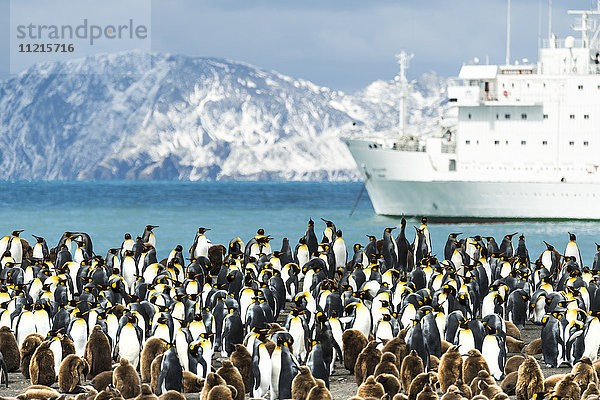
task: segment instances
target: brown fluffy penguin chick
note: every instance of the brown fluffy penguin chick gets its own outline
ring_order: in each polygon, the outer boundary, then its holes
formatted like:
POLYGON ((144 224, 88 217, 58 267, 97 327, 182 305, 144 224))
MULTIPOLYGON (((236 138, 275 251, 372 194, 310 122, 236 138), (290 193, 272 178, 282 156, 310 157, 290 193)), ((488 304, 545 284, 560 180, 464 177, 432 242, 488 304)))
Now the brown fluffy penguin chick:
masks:
POLYGON ((513 371, 508 374, 505 377, 501 383, 500 387, 501 387, 502 391, 509 395, 515 395, 516 385, 518 376, 518 372, 517 371, 513 371))
POLYGON ((230 359, 231 361, 236 367, 242 376, 246 393, 250 393, 251 383, 251 361, 252 357, 246 348, 246 347, 240 344, 235 344, 235 351, 231 354, 230 359))
POLYGON ((525 349, 525 353, 528 355, 537 355, 542 354, 542 345, 541 338, 537 338, 528 344, 525 349))
POLYGON ((12 332, 9 327, 3 325, 0 329, 0 353, 2 353, 8 372, 14 372, 19 370, 20 364, 20 353, 18 345, 15 336, 12 332))
POLYGON ((460 400, 464 399, 464 397, 462 393, 458 388, 458 387, 454 385, 450 385, 447 389, 447 390, 443 395, 440 400, 460 400))
POLYGON ((140 394, 134 399, 137 400, 156 400, 159 398, 153 392, 150 386, 150 385, 144 383, 143 385, 142 383, 140 390, 140 394))
POLYGON ((404 339, 396 337, 386 343, 382 349, 382 353, 391 352, 396 356, 396 366, 399 372, 401 367, 402 361, 408 354, 408 350, 404 339))
POLYGON ((204 379, 199 377, 192 373, 184 370, 183 373, 183 383, 184 393, 199 393, 202 391, 204 384, 204 379))
POLYGON ((37 348, 34 353, 30 363, 30 377, 32 385, 43 385, 50 386, 55 382, 56 376, 54 361, 54 356, 52 351, 50 348, 50 341, 43 341, 37 348))
POLYGON ((479 382, 480 391, 480 395, 481 394, 485 396, 489 399, 492 399, 497 393, 501 393, 502 389, 498 386, 494 384, 490 385, 485 381, 483 380, 479 382))
POLYGON ((506 335, 511 337, 517 340, 521 340, 521 333, 515 324, 510 321, 505 321, 506 331, 506 335))
POLYGON ((549 377, 544 380, 544 390, 547 392, 552 392, 559 381, 563 379, 566 375, 567 374, 556 374, 549 377))
POLYGON ((472 349, 467 352, 467 356, 463 363, 462 375, 463 381, 469 386, 471 382, 480 371, 484 370, 489 373, 490 371, 487 363, 481 354, 477 349, 472 349))
POLYGON ((294 378, 292 382, 292 387, 291 392, 293 400, 305 400, 308 394, 313 387, 317 385, 311 373, 310 369, 307 366, 303 365, 299 367, 299 372, 294 378))
POLYGON ((600 391, 599 391, 596 383, 590 382, 587 387, 585 391, 583 392, 581 396, 581 400, 585 400, 591 396, 593 395, 597 396, 600 395, 600 391))
POLYGON ((571 373, 575 374, 576 376, 575 382, 579 385, 582 391, 586 389, 589 383, 593 383, 598 384, 598 377, 592 363, 591 359, 588 357, 583 357, 572 367, 571 373))
POLYGON ((240 373, 230 360, 222 360, 222 367, 218 369, 216 373, 224 379, 227 385, 234 387, 236 392, 233 396, 235 400, 244 400, 245 396, 245 388, 242 375, 240 373))
POLYGON ((596 360, 598 361, 593 362, 593 366, 596 372, 598 377, 600 378, 600 359, 596 360))
POLYGON ((401 389, 401 385, 399 379, 395 376, 391 374, 384 373, 377 376, 375 380, 383 386, 386 394, 390 399, 394 397, 397 393, 399 393, 401 389))
POLYGON ((122 395, 126 399, 136 397, 140 392, 140 385, 141 383, 140 378, 135 369, 126 358, 121 358, 119 367, 118 365, 113 372, 113 385, 122 395))
POLYGON ((92 379, 98 374, 105 371, 110 371, 112 368, 111 349, 109 341, 101 326, 95 325, 86 344, 83 357, 87 362, 89 366, 89 373, 87 376, 88 379, 92 379))
POLYGON ((495 382, 494 378, 490 375, 488 371, 482 370, 477 375, 472 381, 470 385, 470 391, 472 395, 476 395, 480 393, 481 391, 479 384, 482 380, 489 384, 487 385, 491 385, 495 384, 495 382))
POLYGON ((521 355, 514 355, 507 360, 504 367, 504 373, 507 375, 514 371, 514 372, 518 371, 519 366, 522 364, 525 359, 525 357, 521 355))
POLYGON ((418 375, 414 378, 410 384, 408 392, 408 400, 416 400, 417 396, 423 389, 428 382, 435 390, 436 385, 438 384, 438 380, 436 372, 429 372, 427 373, 422 373, 418 375))
POLYGON ((441 343, 441 354, 443 355, 449 348, 453 346, 453 344, 445 341, 446 340, 442 340, 441 343))
POLYGON ((119 391, 112 387, 113 386, 108 386, 107 388, 99 392, 96 396, 94 400, 112 400, 123 399, 123 398, 119 391))
POLYGON ((520 353, 525 346, 526 343, 524 341, 518 340, 512 337, 507 335, 506 338, 506 344, 507 352, 510 353, 520 353))
POLYGON ((488 398, 483 395, 479 394, 477 395, 472 397, 472 400, 488 400, 490 399, 486 399, 488 398))
POLYGON ((306 398, 306 400, 333 400, 332 396, 330 392, 327 388, 324 381, 321 379, 316 379, 316 386, 311 389, 306 398))
POLYGON ((438 369, 438 379, 440 386, 441 393, 446 393, 449 387, 454 384, 461 375, 462 371, 462 358, 457 346, 452 346, 442 355, 438 369))
POLYGON ((92 386, 99 392, 103 390, 108 386, 112 384, 112 375, 113 375, 112 371, 104 371, 93 378, 91 382, 92 386))
POLYGON ((220 385, 226 385, 225 380, 219 375, 213 372, 209 372, 205 380, 203 389, 200 396, 200 400, 207 400, 210 392, 213 387, 220 385))
POLYGON ((164 339, 153 337, 148 340, 144 346, 141 354, 140 363, 140 368, 141 378, 142 382, 150 382, 151 378, 151 367, 152 363, 157 356, 163 353, 167 350, 167 343, 164 339))
POLYGON ((38 346, 43 342, 44 338, 39 334, 35 333, 30 333, 24 340, 21 346, 20 353, 20 369, 24 377, 28 379, 30 378, 29 371, 30 362, 33 355, 38 346))
POLYGON ((88 371, 88 366, 87 361, 76 355, 72 354, 62 360, 59 370, 58 379, 59 391, 66 393, 74 393, 75 389, 85 380, 85 377, 88 371))
POLYGON ((385 395, 385 390, 383 386, 379 383, 375 381, 374 377, 371 374, 359 387, 357 391, 357 396, 365 398, 371 397, 379 399, 385 395))
POLYGON ((473 395, 471 388, 463 382, 462 377, 456 381, 455 386, 458 387, 459 391, 462 392, 464 397, 468 399, 472 399, 473 395))
POLYGON ((429 365, 428 370, 431 371, 437 372, 439 368, 440 360, 439 358, 433 355, 430 355, 429 360, 429 365))
POLYGON ((47 386, 43 385, 33 385, 26 388, 19 393, 16 398, 20 400, 44 400, 60 396, 60 393, 53 389, 47 386))
POLYGON ((503 392, 499 392, 491 399, 494 400, 509 400, 510 398, 507 394, 503 392))
POLYGON ((399 378, 399 371, 396 365, 396 356, 392 353, 386 352, 382 354, 379 362, 376 367, 374 372, 374 376, 376 377, 381 374, 388 373, 386 374, 391 374, 399 378))
POLYGON ((344 366, 350 373, 354 373, 354 370, 357 359, 362 350, 367 346, 368 340, 360 330, 350 329, 343 332, 342 337, 342 350, 344 361, 344 366))
POLYGON ((151 364, 151 377, 150 384, 152 389, 156 394, 157 390, 158 378, 160 373, 161 367, 162 366, 163 354, 161 354, 157 356, 156 357, 151 364))
POLYGON ((225 386, 226 385, 217 385, 211 389, 208 396, 208 400, 233 400, 237 392, 233 386, 229 385, 225 386))
POLYGON ((565 398, 569 398, 572 400, 580 400, 581 396, 581 391, 579 386, 575 380, 576 378, 575 374, 569 373, 561 380, 557 384, 554 391, 555 395, 565 398))
POLYGON ((405 394, 400 392, 401 393, 397 393, 393 398, 393 400, 408 400, 408 398, 405 394))
POLYGON ((427 383, 423 389, 418 395, 416 399, 417 400, 437 400, 438 396, 431 384, 427 383))
POLYGON ((62 354, 63 359, 69 355, 72 354, 76 354, 75 349, 74 342, 66 335, 58 334, 57 337, 59 337, 61 342, 62 354))
POLYGON ((160 400, 186 400, 185 396, 179 392, 174 390, 169 390, 157 398, 160 400))
POLYGON ((378 363, 381 357, 381 351, 377 347, 377 341, 371 341, 360 353, 356 359, 356 363, 354 369, 354 374, 357 385, 361 385, 365 381, 368 376, 373 374, 378 363))
POLYGON ((402 363, 400 371, 400 379, 402 386, 402 388, 407 395, 409 390, 411 383, 416 376, 424 372, 424 368, 422 360, 417 354, 415 350, 412 350, 409 355, 405 357, 402 363))
POLYGON ((532 356, 527 356, 525 360, 518 370, 518 377, 515 392, 517 400, 530 400, 535 393, 544 391, 544 381, 542 372, 536 360, 532 356))

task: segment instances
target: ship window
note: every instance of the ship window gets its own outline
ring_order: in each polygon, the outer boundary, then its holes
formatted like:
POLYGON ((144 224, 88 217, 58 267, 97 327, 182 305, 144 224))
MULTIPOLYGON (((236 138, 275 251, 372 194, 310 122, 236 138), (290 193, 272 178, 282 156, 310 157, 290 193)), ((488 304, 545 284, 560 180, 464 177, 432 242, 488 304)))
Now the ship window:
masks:
POLYGON ((511 118, 511 114, 505 114, 505 119, 510 119, 511 118))
POLYGON ((543 119, 548 119, 548 114, 543 114, 543 119))
POLYGON ((527 118, 527 114, 523 113, 522 115, 521 113, 521 119, 526 120, 527 118))
POLYGON ((454 159, 450 159, 449 162, 449 171, 456 171, 456 160, 454 159))
POLYGON ((497 112, 496 117, 497 121, 499 119, 499 115, 497 112))
POLYGON ((570 146, 574 146, 574 141, 570 141, 569 144, 570 146))
POLYGON ((570 114, 569 118, 571 119, 575 119, 575 115, 574 114, 570 114))
POLYGON ((526 145, 526 141, 524 140, 522 140, 521 143, 521 145, 526 145))
POLYGON ((499 145, 499 140, 495 140, 494 143, 495 145, 499 145))
POLYGON ((588 141, 584 141, 583 144, 585 146, 589 146, 589 142, 588 141))
POLYGON ((589 114, 584 114, 584 119, 589 119, 589 114))
POLYGON ((583 90, 583 85, 578 85, 578 90, 583 90))
POLYGON ((470 118, 471 120, 472 116, 469 112, 468 117, 469 120, 470 118))
POLYGON ((546 146, 548 143, 545 139, 543 142, 542 140, 542 145, 546 146))
POLYGON ((531 87, 530 86, 529 82, 528 84, 527 82, 527 88, 531 87))
POLYGON ((512 82, 511 87, 514 88, 514 83, 513 84, 512 82))
POLYGON ((465 144, 469 145, 470 144, 470 140, 466 140, 465 143, 465 144))
POLYGON ((508 140, 506 140, 505 143, 507 146, 509 144, 508 140))

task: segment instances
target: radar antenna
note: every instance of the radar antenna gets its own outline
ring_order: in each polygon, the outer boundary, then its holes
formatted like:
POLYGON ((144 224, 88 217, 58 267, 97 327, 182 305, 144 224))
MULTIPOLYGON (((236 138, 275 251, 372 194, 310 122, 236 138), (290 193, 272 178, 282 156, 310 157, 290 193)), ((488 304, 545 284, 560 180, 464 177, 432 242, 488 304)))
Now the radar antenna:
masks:
POLYGON ((406 71, 408 68, 409 62, 414 56, 414 54, 409 54, 403 50, 396 56, 400 69, 399 74, 397 78, 400 83, 400 100, 399 119, 400 137, 404 136, 406 132, 406 124, 407 106, 406 102, 410 86, 406 77, 406 71))

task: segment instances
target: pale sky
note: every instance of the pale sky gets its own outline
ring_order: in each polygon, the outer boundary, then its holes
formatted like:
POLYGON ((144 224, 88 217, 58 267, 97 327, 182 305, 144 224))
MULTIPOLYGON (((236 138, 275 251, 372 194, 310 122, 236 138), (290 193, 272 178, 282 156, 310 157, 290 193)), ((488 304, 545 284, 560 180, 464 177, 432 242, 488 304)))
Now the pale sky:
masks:
MULTIPOLYGON (((394 55, 404 48, 415 55, 408 74, 411 79, 429 70, 444 76, 456 76, 462 64, 477 57, 483 62, 504 63, 506 41, 506 0, 360 0, 152 0, 152 52, 224 58, 242 61, 295 77, 307 79, 317 84, 349 92, 362 88, 376 79, 392 79, 398 70, 394 55)), ((512 0, 512 34, 511 59, 537 60, 538 37, 547 38, 548 0, 512 0)), ((553 30, 560 38, 572 33, 569 27, 574 21, 566 13, 567 8, 587 9, 597 0, 553 0, 553 30)), ((9 78, 10 0, 0 0, 0 79, 9 78)), ((68 13, 67 9, 56 13, 68 13)))

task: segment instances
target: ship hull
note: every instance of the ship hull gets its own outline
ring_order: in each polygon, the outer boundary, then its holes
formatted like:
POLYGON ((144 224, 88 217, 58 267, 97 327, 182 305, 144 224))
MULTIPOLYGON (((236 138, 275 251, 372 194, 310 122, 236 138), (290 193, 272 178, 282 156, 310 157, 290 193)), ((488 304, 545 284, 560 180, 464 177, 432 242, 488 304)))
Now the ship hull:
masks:
POLYGON ((366 181, 366 187, 376 213, 386 215, 425 216, 442 219, 560 219, 600 219, 600 208, 597 203, 600 198, 600 186, 592 184, 558 183, 495 182, 435 181, 428 182, 385 180, 370 178, 366 181))
POLYGON ((563 179, 560 175, 541 175, 529 172, 495 174, 469 171, 461 172, 441 169, 452 156, 439 162, 427 152, 396 150, 379 146, 375 148, 372 141, 345 139, 363 177, 376 214, 396 216, 427 216, 431 218, 461 220, 490 219, 494 220, 517 219, 567 219, 600 220, 600 184, 597 174, 583 174, 579 181, 573 175, 563 179))

